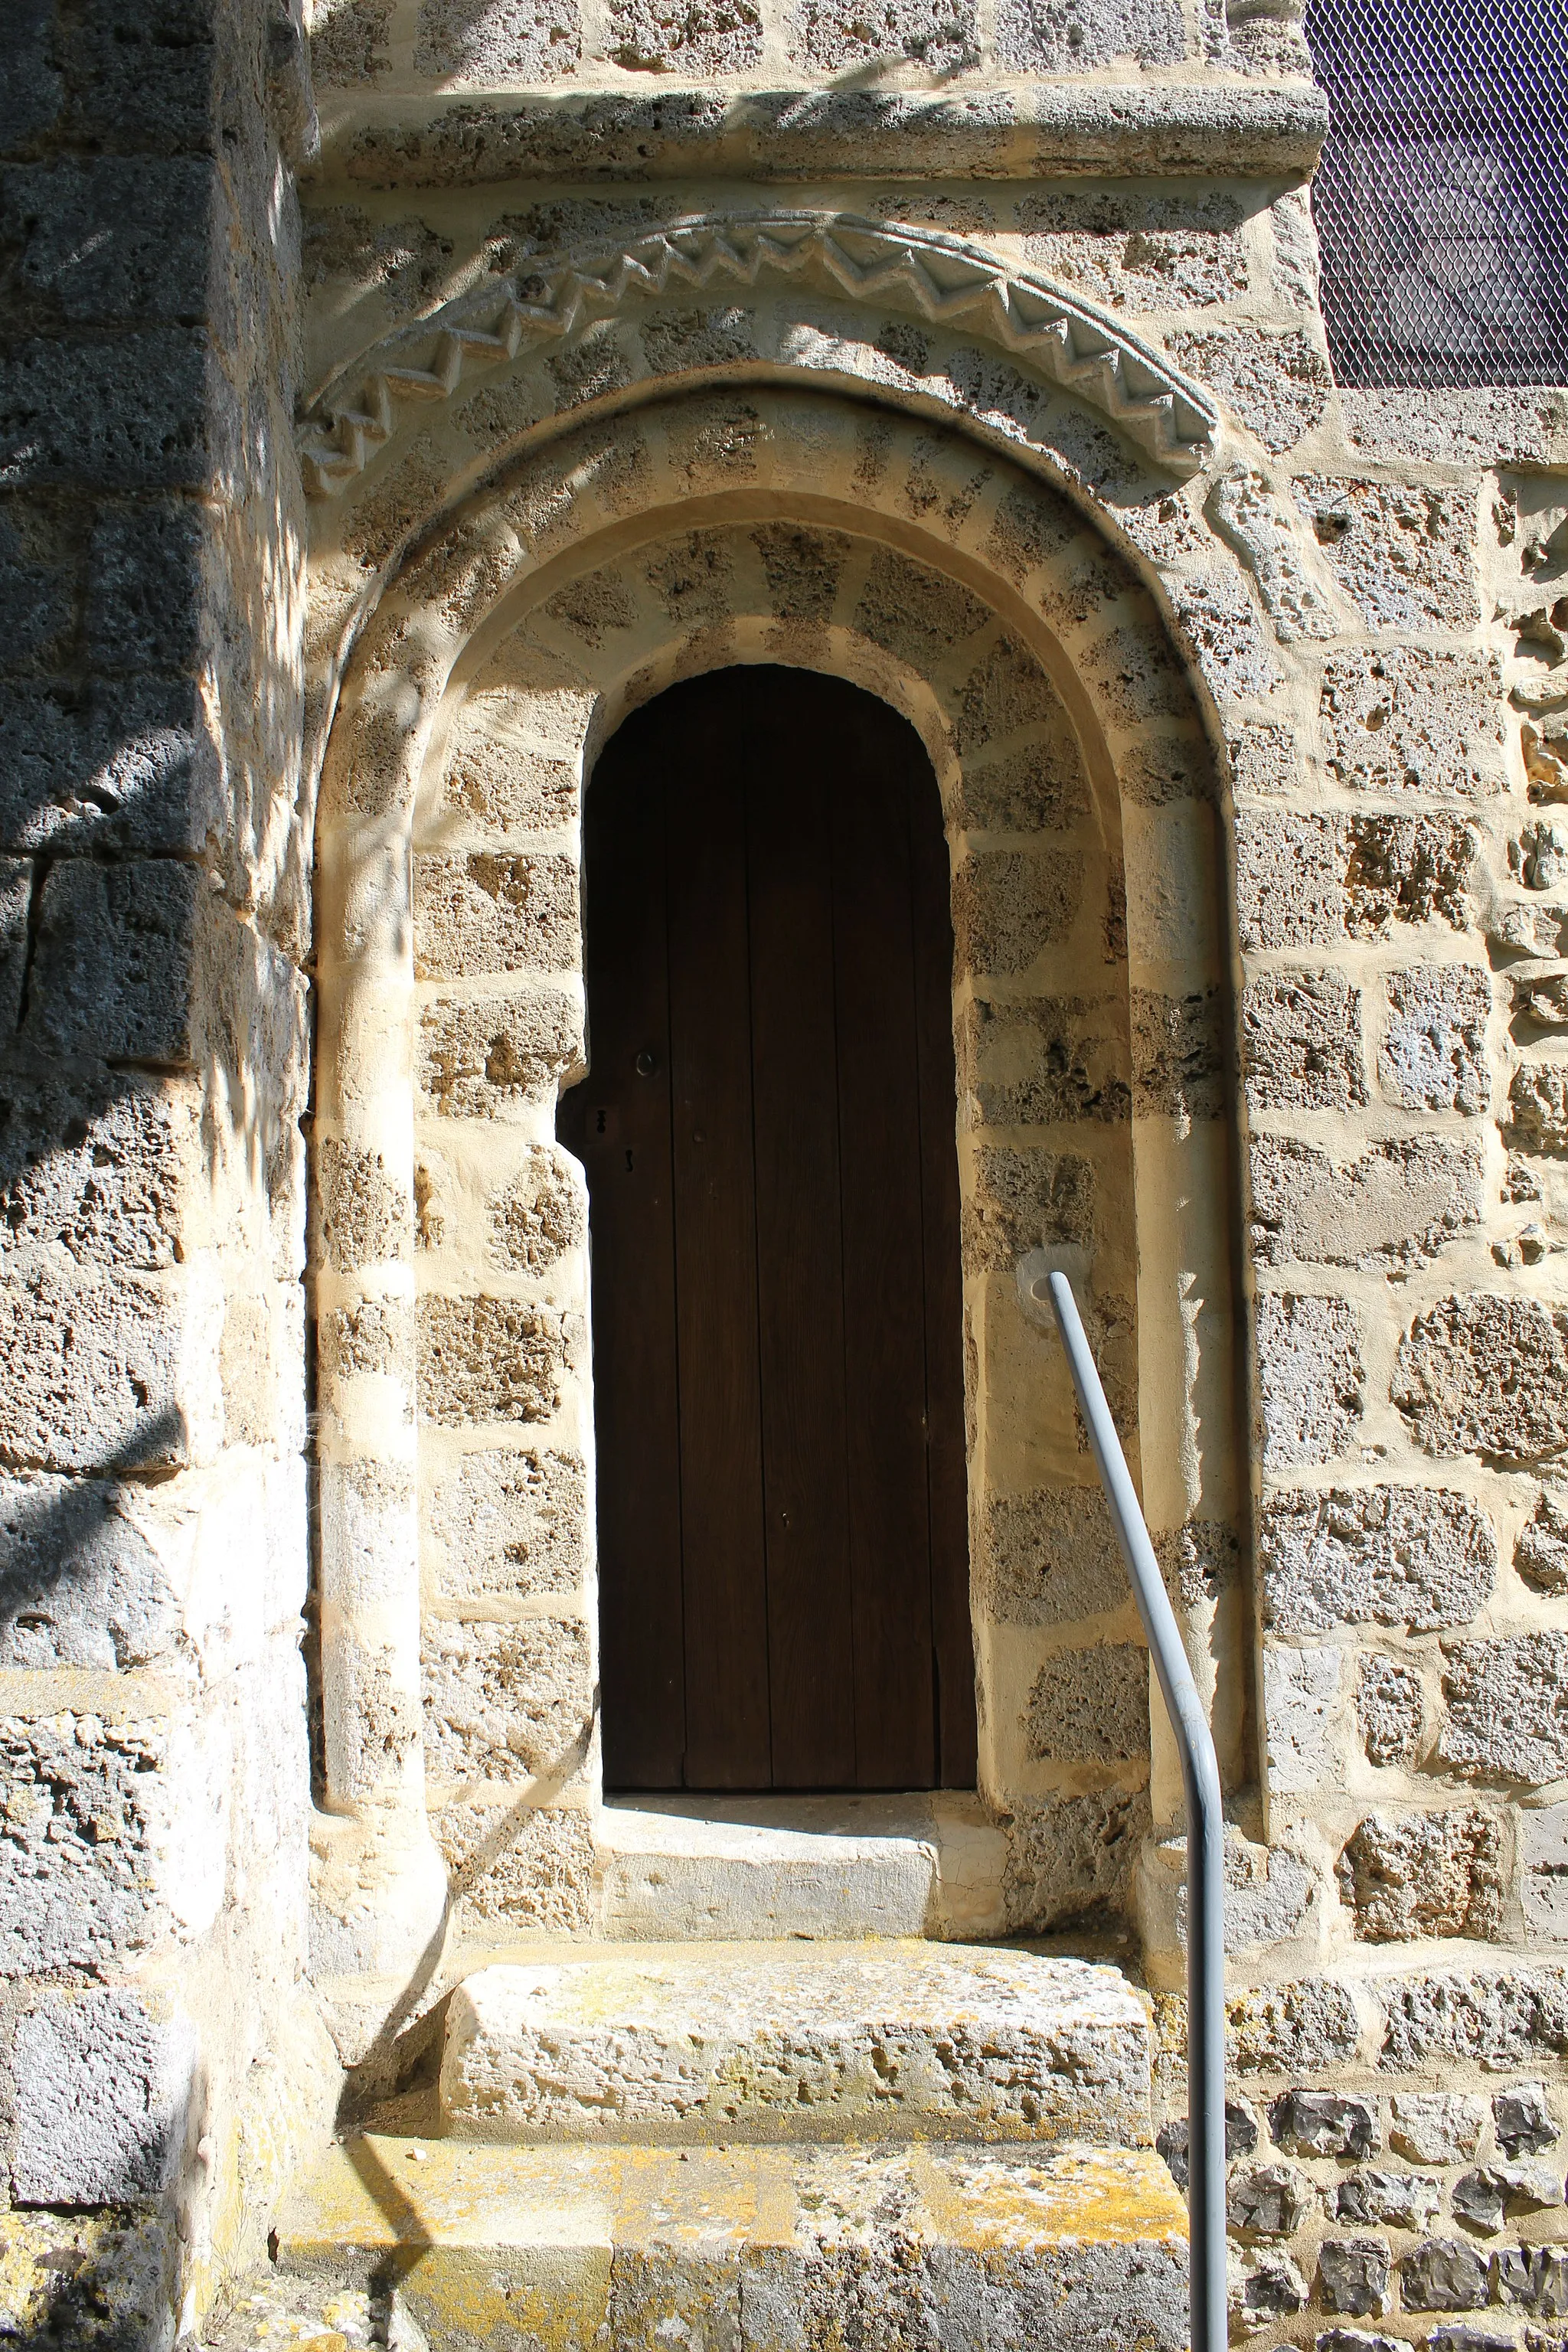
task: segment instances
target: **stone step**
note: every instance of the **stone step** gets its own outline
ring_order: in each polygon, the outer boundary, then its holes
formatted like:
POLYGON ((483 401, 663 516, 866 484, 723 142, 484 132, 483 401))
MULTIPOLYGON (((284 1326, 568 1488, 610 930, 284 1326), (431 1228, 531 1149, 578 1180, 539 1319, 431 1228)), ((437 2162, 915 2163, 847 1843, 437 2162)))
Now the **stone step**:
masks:
MULTIPOLYGON (((278 2270, 337 2288, 392 2295, 436 2352, 544 2346, 560 2352, 823 2352, 858 2343, 893 2352, 1177 2352, 1186 2340, 1186 2214, 1162 2162, 1146 2150, 1074 2147, 1028 2150, 951 2144, 892 2147, 496 2148, 444 2140, 365 2137, 341 2145, 288 2201, 274 2238, 278 2270)), ((395 2325, 394 2340, 418 2341, 395 2325)))
POLYGON ((1002 1932, 1005 1841, 973 1795, 940 1792, 913 1796, 620 1799, 602 1808, 596 1834, 603 1934, 613 1940, 762 1940, 797 1937, 842 1940, 865 1937, 979 1938, 1002 1932))
POLYGON ((439 2084, 444 2127, 463 2138, 518 2143, 874 2140, 904 2137, 1095 2142, 1139 2147, 1150 2142, 1150 2026, 1146 2005, 1114 1968, 993 1947, 889 1943, 593 1947, 556 1960, 489 1966, 465 1979, 449 2000, 439 2084))

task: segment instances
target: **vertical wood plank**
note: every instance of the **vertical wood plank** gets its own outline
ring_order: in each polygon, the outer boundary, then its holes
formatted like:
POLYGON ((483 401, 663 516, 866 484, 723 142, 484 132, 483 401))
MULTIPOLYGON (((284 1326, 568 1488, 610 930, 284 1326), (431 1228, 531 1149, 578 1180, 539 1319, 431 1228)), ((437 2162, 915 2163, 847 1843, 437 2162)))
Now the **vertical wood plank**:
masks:
POLYGON ((916 1030, 915 944, 909 848, 909 803, 931 772, 914 731, 889 709, 843 687, 832 698, 837 759, 831 830, 842 1206, 850 1558, 853 1603, 858 1786, 868 1789, 929 1787, 936 1773, 925 1378, 925 1244, 921 1211, 921 1124, 916 1030))
POLYGON ((795 677, 747 741, 753 1083, 773 1785, 781 1790, 857 1786, 852 1614, 848 1567, 843 1308, 831 890, 825 841, 824 766, 833 759, 811 680, 795 677))
POLYGON ((963 1304, 952 992, 953 961, 950 865, 938 790, 929 771, 910 803, 911 902, 916 938, 916 1024, 920 1075, 921 1203, 925 1283, 926 1374, 931 1580, 938 1719, 936 1786, 973 1789, 977 1768, 973 1639, 971 1615, 963 1355, 963 1304))
POLYGON ((707 682, 668 698, 671 765, 668 883, 671 1038, 686 1659, 687 1785, 709 1789, 764 1789, 771 1784, 769 1650, 763 1524, 743 769, 725 713, 734 689, 707 682))
POLYGON ((681 1785, 686 1745, 673 1199, 668 1075, 664 816, 659 730, 633 722, 607 748, 590 783, 584 814, 590 1074, 572 1097, 560 1132, 583 1159, 589 1187, 604 1755, 607 1787, 665 1790, 681 1785), (657 1074, 645 1079, 635 1067, 639 1053, 654 1054, 657 1074))

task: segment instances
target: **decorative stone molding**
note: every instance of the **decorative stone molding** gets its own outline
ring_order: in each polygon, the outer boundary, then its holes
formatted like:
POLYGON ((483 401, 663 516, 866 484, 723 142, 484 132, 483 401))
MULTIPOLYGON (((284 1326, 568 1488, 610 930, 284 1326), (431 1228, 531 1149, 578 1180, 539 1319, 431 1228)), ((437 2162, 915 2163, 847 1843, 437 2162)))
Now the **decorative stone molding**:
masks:
POLYGON ((300 458, 307 489, 316 498, 331 498, 350 483, 396 429, 399 403, 447 401, 474 369, 515 360, 525 340, 566 339, 589 321, 616 313, 634 296, 658 298, 678 286, 705 289, 729 281, 752 286, 767 274, 813 274, 856 298, 905 305, 933 324, 974 319, 990 339, 1032 364, 1046 379, 1099 408, 1159 465, 1184 478, 1201 468, 1213 453, 1219 415, 1211 396, 1107 311, 973 246, 933 232, 806 210, 740 216, 707 215, 530 269, 505 279, 499 303, 493 287, 461 296, 411 330, 402 330, 375 347, 356 386, 344 375, 325 389, 300 434, 300 458))

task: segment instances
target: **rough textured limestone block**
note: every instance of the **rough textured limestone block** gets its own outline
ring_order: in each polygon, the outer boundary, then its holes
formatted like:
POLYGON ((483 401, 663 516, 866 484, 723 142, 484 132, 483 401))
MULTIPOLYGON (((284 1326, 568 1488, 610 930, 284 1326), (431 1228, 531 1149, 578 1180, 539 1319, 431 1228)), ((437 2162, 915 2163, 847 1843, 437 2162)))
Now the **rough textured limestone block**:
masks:
POLYGON ((1521 1812, 1518 1831, 1521 1866, 1521 1895, 1527 1927, 1532 1935, 1556 1941, 1568 1940, 1568 1806, 1555 1805, 1521 1812))
POLYGON ((570 968, 581 955, 576 868, 574 860, 563 856, 473 851, 460 857, 418 856, 415 865, 416 971, 421 979, 528 971, 555 971, 570 968))
POLYGON ((581 1318, 525 1301, 499 1297, 451 1297, 431 1294, 417 1302, 417 1339, 420 1412, 430 1422, 458 1426, 501 1421, 534 1422, 547 1420, 561 1403, 563 1381, 582 1355, 581 1318))
POLYGON ((1326 1631, 1343 1624, 1372 1622, 1419 1631, 1463 1625, 1474 1618, 1492 1591, 1496 1578, 1496 1544, 1489 1518, 1468 1497, 1437 1489, 1381 1486, 1272 1494, 1262 1504, 1258 1547, 1265 1624, 1282 1632, 1326 1631))
POLYGON ((1558 1155, 1568 1152, 1568 1065, 1550 1060, 1526 1060, 1515 1070, 1509 1087, 1509 1139, 1522 1151, 1558 1155))
POLYGON ((1125 1907, 1131 1872, 1151 1823, 1147 1791, 1110 1789, 1050 1801, 1013 1800, 1004 1889, 1007 1925, 1021 1932, 1049 1932, 1125 1907))
POLYGON ((1478 967, 1426 965, 1388 978, 1388 1018, 1377 1061, 1380 1084, 1391 1099, 1407 1108, 1481 1112, 1489 1107, 1492 1085, 1486 1030, 1491 1009, 1491 989, 1489 975, 1478 967))
POLYGON ((1471 1777, 1542 1785, 1568 1772, 1568 1635, 1543 1631, 1491 1641, 1457 1643, 1450 1649, 1443 1682, 1448 1712, 1438 1740, 1438 1755, 1449 1768, 1471 1777))
POLYGON ((1378 648, 1335 654, 1325 666, 1321 701, 1329 767, 1341 783, 1367 790, 1476 796, 1502 789, 1501 677, 1493 658, 1481 655, 1411 648, 1378 648))
POLYGON ((1243 2071, 1267 2074, 1316 2072, 1353 2057, 1361 2032, 1353 2000, 1347 1987, 1329 1978, 1307 1977, 1226 1998, 1228 2061, 1243 2071))
POLYGON ((135 1275, 69 1278, 51 1269, 0 1282, 0 1452, 20 1465, 72 1470, 121 1471, 145 1465, 176 1464, 210 1451, 221 1427, 217 1351, 222 1318, 219 1302, 135 1275))
POLYGON ((163 1559, 137 1518, 135 1493, 109 1479, 23 1474, 0 1478, 0 1666, 122 1668, 141 1665, 173 1654, 180 1630, 181 1604, 163 1559))
POLYGON ((1448 1297, 1415 1320, 1399 1347, 1391 1394, 1420 1446, 1435 1455, 1455 1455, 1468 1452, 1510 1464, 1553 1458, 1568 1445, 1568 1313, 1528 1298, 1473 1293, 1448 1297))
POLYGON ((1298 504, 1368 626, 1381 631, 1474 627, 1480 616, 1474 556, 1477 522, 1475 494, 1468 490, 1303 476, 1293 486, 1298 504))
POLYGON ((1342 1654, 1338 1649, 1298 1651, 1269 1643, 1263 1657, 1263 1695, 1268 1776, 1271 1787, 1281 1792, 1318 1793, 1334 1768, 1333 1720, 1340 1697, 1342 1654))
POLYGON ((1252 979, 1244 985, 1242 1002, 1243 1057, 1247 1100, 1252 1108, 1349 1109, 1366 1101, 1366 1087, 1362 1060, 1362 992, 1335 971, 1252 979))
POLYGON ((1253 1246, 1264 1263, 1316 1262, 1371 1268, 1420 1265, 1483 1217, 1485 1158, 1480 1143, 1460 1144, 1432 1137, 1404 1138, 1376 1145, 1345 1166, 1299 1139, 1258 1135, 1249 1150, 1253 1246))
POLYGON ((1247 289, 1247 262, 1241 230, 1242 208, 1228 188, 1210 187, 1156 192, 1130 186, 1084 189, 1069 185, 1029 187, 1019 200, 1016 215, 1029 262, 1103 302, 1131 311, 1196 309, 1232 299, 1247 289))
POLYGON ((1409 1765, 1415 1762, 1425 1723, 1425 1701, 1419 1672, 1412 1665, 1379 1654, 1362 1659, 1356 1698, 1357 1719, 1368 1761, 1377 1766, 1409 1765))
POLYGON ((1451 1936, 1495 1938, 1500 1931, 1504 1890, 1501 1829, 1496 1817, 1468 1808, 1392 1819, 1373 1813, 1361 1822, 1342 1853, 1337 1869, 1342 1894, 1351 1911, 1358 1938, 1375 1942, 1451 1936))
POLYGON ((377 2137, 337 2147, 293 2195, 278 2228, 278 2261, 283 2271, 350 2286, 393 2273, 402 2281, 398 2301, 433 2343, 493 2340, 504 2329, 585 2352, 595 2343, 741 2342, 780 2352, 802 2342, 877 2342, 963 2352, 1024 2341, 1055 2352, 1115 2352, 1131 2332, 1152 2352, 1174 2352, 1184 2338, 1186 2217, 1161 2161, 1150 2152, 1100 2149, 892 2148, 485 2149, 377 2137))
POLYGON ((448 1602, 530 1598, 574 1591, 583 1581, 589 1541, 586 1465, 578 1455, 548 1448, 468 1454, 449 1475, 428 1488, 428 1525, 435 1542, 440 1547, 439 1590, 448 1602))
POLYGON ((1330 1460, 1346 1451, 1362 1414, 1363 1372, 1355 1310, 1344 1299, 1267 1293, 1257 1303, 1258 1412, 1263 1460, 1270 1467, 1330 1460))
POLYGON ((457 1622, 426 1617, 423 1643, 424 1718, 428 1771, 437 1782, 507 1780, 524 1775, 556 1777, 575 1768, 585 1753, 594 1715, 587 1626, 574 1618, 531 1618, 517 1622, 457 1622))
POLYGON ((509 1118, 526 1112, 528 1106, 552 1098, 563 1075, 584 1060, 582 1006, 578 998, 561 990, 542 990, 522 996, 488 997, 469 1004, 438 998, 422 1007, 419 1084, 426 1101, 437 1112, 458 1118, 509 1118))
POLYGON ((1380 1984, 1375 1991, 1385 2026, 1380 2064, 1390 2073, 1405 2073, 1450 2062, 1476 2064, 1489 2071, 1510 2070, 1568 2053, 1568 1979, 1560 1967, 1511 1967, 1436 1972, 1380 1984))
POLYGON ((1149 1663, 1147 1651, 1131 1644, 1104 1644, 1053 1654, 1039 1669, 1030 1690, 1026 1730, 1031 1756, 1078 1761, 1124 1761, 1149 1752, 1149 1663))
POLYGON ((1115 1970, 969 1947, 819 1948, 814 1952, 734 1945, 626 1955, 606 1950, 569 1962, 489 1968, 465 1980, 449 2007, 442 2069, 442 2112, 459 2137, 504 2141, 767 2139, 921 2136, 1039 2139, 1079 2137, 1147 2145, 1148 2022, 1142 2005, 1115 1970))
POLYGON ((20 2129, 14 2168, 17 2194, 26 2201, 67 2206, 113 2203, 154 2196, 169 2188, 183 2159, 197 2045, 190 2023, 155 1998, 129 1990, 49 1990, 21 2018, 16 2030, 14 2065, 20 2129))

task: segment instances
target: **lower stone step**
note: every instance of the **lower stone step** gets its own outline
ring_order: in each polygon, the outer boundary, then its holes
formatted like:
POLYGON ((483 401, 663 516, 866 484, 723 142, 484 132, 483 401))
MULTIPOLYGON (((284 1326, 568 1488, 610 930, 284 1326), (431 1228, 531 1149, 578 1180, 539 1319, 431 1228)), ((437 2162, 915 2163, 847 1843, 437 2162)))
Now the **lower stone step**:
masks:
POLYGON ((1150 2141, 1150 2024, 1145 2005, 1114 1968, 987 1947, 885 1943, 584 1948, 581 1958, 489 1967, 463 1981, 450 1999, 439 2083, 444 2126, 461 2137, 516 2143, 836 2140, 910 2137, 1081 2141, 1138 2147, 1150 2141))
POLYGON ((874 2345, 883 2352, 1175 2352, 1186 2340, 1186 2214, 1163 2166, 1149 2150, 1071 2147, 1037 2150, 973 2146, 500 2148, 441 2140, 364 2137, 342 2144, 287 2204, 275 2236, 280 2271, 398 2298, 436 2352, 840 2352, 844 2345, 874 2345))

